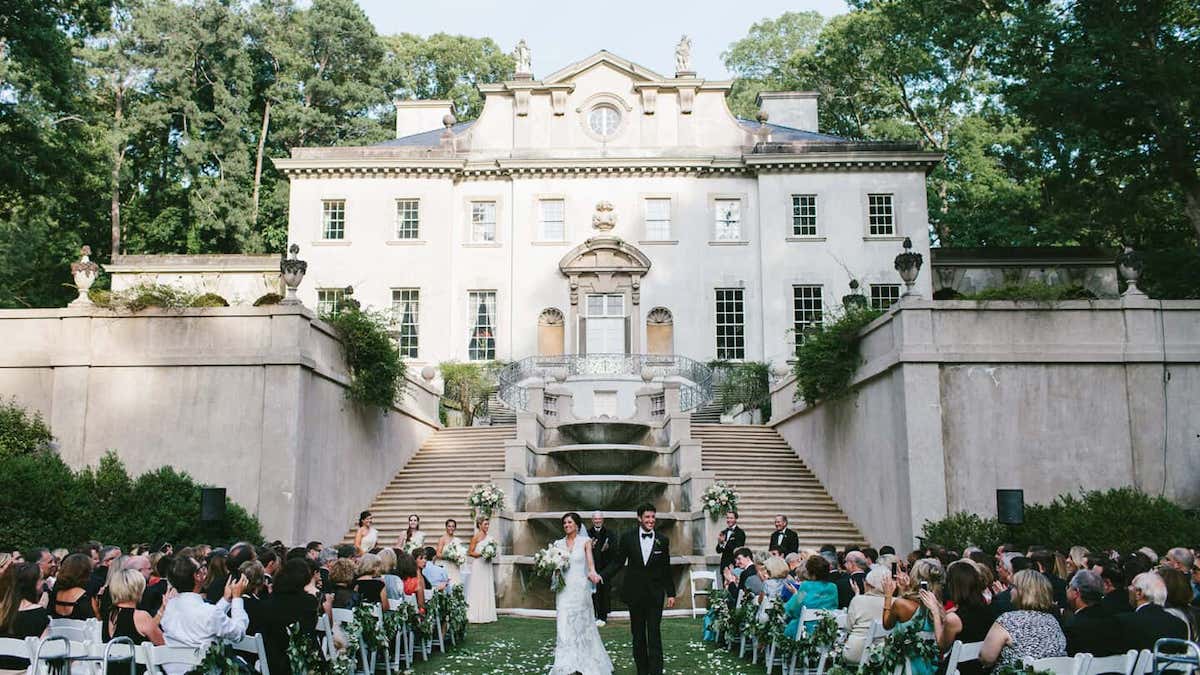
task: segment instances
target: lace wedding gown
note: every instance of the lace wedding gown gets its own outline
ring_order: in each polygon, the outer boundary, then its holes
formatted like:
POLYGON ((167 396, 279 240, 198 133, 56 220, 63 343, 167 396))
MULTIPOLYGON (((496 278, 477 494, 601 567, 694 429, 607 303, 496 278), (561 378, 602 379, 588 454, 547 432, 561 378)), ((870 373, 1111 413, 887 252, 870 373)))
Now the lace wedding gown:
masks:
MULTIPOLYGON (((468 604, 467 616, 470 623, 489 623, 497 620, 492 562, 480 557, 469 557, 467 564, 470 570, 470 580, 466 588, 466 597, 468 604)), ((491 539, 489 535, 476 544, 477 552, 491 539)))
MULTIPOLYGON (((611 675, 613 668, 611 660, 605 649, 597 628, 592 599, 593 586, 587 577, 588 571, 586 553, 584 549, 585 539, 578 536, 569 554, 570 564, 565 574, 564 585, 556 597, 556 635, 555 660, 549 675, 570 675, 577 672, 583 675, 611 675)), ((566 551, 566 540, 559 540, 555 544, 566 551)))

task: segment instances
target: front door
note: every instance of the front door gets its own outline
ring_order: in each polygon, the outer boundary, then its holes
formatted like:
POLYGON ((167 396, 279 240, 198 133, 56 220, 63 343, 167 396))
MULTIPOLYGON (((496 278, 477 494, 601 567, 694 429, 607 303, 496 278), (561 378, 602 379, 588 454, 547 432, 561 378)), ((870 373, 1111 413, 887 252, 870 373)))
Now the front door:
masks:
POLYGON ((589 354, 602 354, 625 353, 627 348, 626 329, 625 298, 624 294, 588 294, 586 300, 585 341, 585 351, 589 354))

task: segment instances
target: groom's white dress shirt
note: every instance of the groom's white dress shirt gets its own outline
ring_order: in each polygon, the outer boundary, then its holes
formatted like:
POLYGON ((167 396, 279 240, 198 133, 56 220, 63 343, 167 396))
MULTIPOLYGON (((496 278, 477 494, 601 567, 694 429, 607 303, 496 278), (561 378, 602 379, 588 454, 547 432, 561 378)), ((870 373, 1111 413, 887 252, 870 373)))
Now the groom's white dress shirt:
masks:
POLYGON ((647 564, 652 551, 654 540, 653 532, 648 533, 643 529, 639 529, 639 541, 644 565, 647 564), (643 536, 650 533, 650 537, 643 536))
MULTIPOLYGON (((206 649, 213 640, 220 639, 230 642, 242 640, 249 622, 242 598, 234 598, 231 603, 223 598, 214 605, 207 604, 202 596, 196 593, 189 592, 180 594, 167 605, 161 623, 165 644, 172 647, 188 647, 206 649)), ((163 665, 163 670, 170 675, 179 675, 191 670, 187 665, 163 665)))

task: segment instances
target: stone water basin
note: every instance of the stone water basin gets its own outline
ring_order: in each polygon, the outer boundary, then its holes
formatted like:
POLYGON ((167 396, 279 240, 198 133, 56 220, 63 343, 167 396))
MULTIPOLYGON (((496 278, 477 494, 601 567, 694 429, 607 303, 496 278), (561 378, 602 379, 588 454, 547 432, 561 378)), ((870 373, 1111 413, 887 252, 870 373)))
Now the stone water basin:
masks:
POLYGON ((573 510, 582 514, 596 510, 630 510, 643 503, 652 503, 659 511, 676 511, 682 504, 680 482, 678 478, 655 476, 619 475, 601 475, 597 474, 527 478, 525 482, 525 500, 524 511, 544 511, 573 510))
POLYGON ((670 454, 662 449, 650 446, 627 444, 569 444, 546 449, 545 454, 554 459, 564 470, 560 473, 593 475, 634 474, 648 473, 666 475, 670 473, 670 466, 665 466, 656 471, 646 471, 653 464, 670 464, 670 454), (655 462, 664 458, 666 462, 655 462))
POLYGON ((649 425, 633 422, 598 420, 563 423, 556 428, 563 442, 567 444, 615 444, 622 445, 639 443, 644 440, 650 428, 649 425))

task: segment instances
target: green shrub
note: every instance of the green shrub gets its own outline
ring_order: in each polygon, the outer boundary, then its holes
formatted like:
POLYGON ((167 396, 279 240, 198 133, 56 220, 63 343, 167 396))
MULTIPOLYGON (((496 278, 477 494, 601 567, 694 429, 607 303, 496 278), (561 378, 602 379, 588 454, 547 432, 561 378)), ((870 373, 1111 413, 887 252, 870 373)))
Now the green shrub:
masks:
POLYGON ((771 412, 769 364, 751 361, 738 363, 726 361, 714 360, 707 364, 714 372, 714 377, 720 377, 717 401, 726 413, 740 404, 744 410, 760 409, 764 419, 770 419, 771 412))
MULTIPOLYGON (((444 384, 442 405, 462 413, 464 426, 471 426, 477 416, 486 415, 489 396, 497 389, 496 373, 504 364, 497 362, 481 363, 477 362, 465 363, 453 361, 439 363, 439 368, 444 384)), ((444 411, 440 416, 445 419, 444 411)))
POLYGON ((1001 543, 1010 542, 1020 547, 1044 545, 1064 550, 1075 544, 1094 550, 1110 549, 1127 552, 1146 545, 1161 552, 1172 546, 1188 545, 1200 540, 1200 517, 1162 497, 1150 496, 1131 487, 1102 491, 1087 491, 1059 496, 1047 505, 1026 505, 1024 524, 1010 528, 999 524, 996 520, 958 512, 943 520, 924 523, 923 534, 927 544, 938 544, 958 548, 968 543, 990 550, 1001 543))
POLYGON ((113 293, 109 290, 93 287, 88 290, 88 296, 92 303, 101 307, 107 307, 111 306, 113 293))
POLYGON ((150 307, 169 309, 182 309, 190 307, 197 298, 196 294, 169 285, 149 283, 137 285, 113 294, 111 306, 124 309, 135 313, 150 307))
POLYGON ((971 294, 962 295, 960 299, 981 301, 998 300, 1023 301, 1031 301, 1041 304, 1052 304, 1066 300, 1097 299, 1097 295, 1089 290, 1077 284, 1073 285, 1051 285, 1041 282, 1026 282, 1024 283, 1010 283, 994 288, 988 289, 971 294))
POLYGON ((205 293, 192 299, 188 306, 192 307, 199 308, 224 307, 229 307, 228 301, 218 294, 212 293, 205 293))
POLYGON ((1160 299, 1191 299, 1200 298, 1200 259, 1200 250, 1194 247, 1182 247, 1170 250, 1141 252, 1144 265, 1139 287, 1150 297, 1160 299))
POLYGON ((388 332, 389 318, 383 314, 350 307, 321 317, 335 328, 339 336, 344 357, 350 370, 351 384, 346 396, 360 404, 376 406, 386 413, 393 407, 408 383, 405 378, 406 368, 397 346, 388 332))
POLYGON ((843 316, 811 328, 798 337, 794 370, 797 380, 796 399, 803 398, 810 406, 819 401, 839 398, 848 392, 851 379, 862 362, 858 349, 861 339, 859 332, 884 312, 865 308, 848 308, 843 316))
POLYGON ((49 448, 53 440, 53 435, 39 412, 30 413, 18 404, 15 397, 7 401, 0 399, 0 456, 36 453, 49 448))
POLYGON ((276 293, 266 293, 254 301, 253 306, 259 306, 278 305, 284 297, 276 293))

